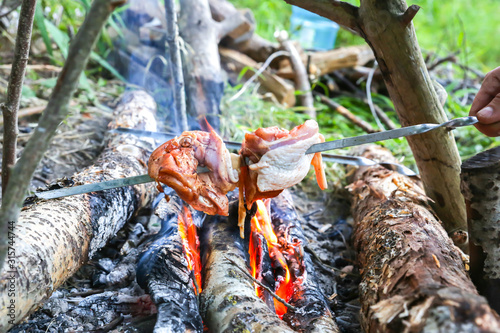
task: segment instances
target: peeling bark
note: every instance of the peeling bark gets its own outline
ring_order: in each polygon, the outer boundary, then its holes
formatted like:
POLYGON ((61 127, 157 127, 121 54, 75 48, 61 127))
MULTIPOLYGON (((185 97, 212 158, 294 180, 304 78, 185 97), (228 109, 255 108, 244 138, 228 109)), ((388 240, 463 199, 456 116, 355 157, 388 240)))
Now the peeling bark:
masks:
MULTIPOLYGON (((427 204, 427 198, 418 182, 382 167, 359 168, 354 174, 354 182, 348 187, 353 195, 352 210, 355 221, 354 243, 362 276, 360 287, 361 315, 361 322, 366 332, 495 332, 500 330, 499 316, 489 307, 485 299, 479 296, 466 271, 465 256, 454 244, 427 204)), ((387 150, 371 145, 362 155, 373 160, 396 161, 387 150)))
POLYGON ((202 235, 206 239, 202 239, 204 280, 203 291, 200 296, 200 309, 205 322, 211 332, 262 332, 289 333, 293 332, 275 313, 271 313, 266 304, 256 295, 254 283, 229 261, 225 257, 232 259, 242 268, 247 268, 246 261, 246 256, 237 225, 237 203, 231 206, 229 217, 217 216, 211 217, 206 221, 202 230, 202 235))
POLYGON ((471 260, 471 277, 481 294, 485 296, 496 311, 500 311, 500 300, 498 296, 500 292, 500 199, 499 195, 500 183, 500 146, 481 153, 469 159, 462 164, 461 185, 466 204, 470 241, 469 245, 471 260))
POLYGON ((322 332, 329 332, 334 333, 339 331, 324 297, 316 280, 316 275, 310 255, 303 250, 307 243, 302 230, 298 216, 295 210, 291 196, 288 191, 284 191, 281 195, 271 200, 271 216, 273 227, 280 243, 282 238, 287 238, 287 243, 295 243, 300 240, 301 253, 303 262, 300 264, 291 260, 286 256, 291 273, 297 280, 294 284, 294 293, 290 299, 289 303, 297 308, 297 311, 290 310, 283 316, 283 320, 287 322, 293 329, 299 332, 317 333, 322 332))
MULTIPOLYGON (((154 332, 186 332, 199 333, 203 332, 203 323, 198 308, 198 302, 193 283, 192 275, 184 255, 181 238, 178 229, 178 217, 181 213, 182 202, 175 194, 170 197, 170 201, 162 200, 155 211, 161 222, 161 229, 145 247, 139 258, 137 268, 137 280, 140 286, 148 292, 156 305, 158 310, 158 317, 154 332)), ((198 211, 193 217, 202 218, 198 211)))
MULTIPOLYGON (((151 184, 144 184, 46 201, 39 201, 24 207, 13 232, 15 235, 12 255, 8 256, 0 276, 0 332, 6 330, 32 312, 45 300, 68 278, 73 274, 111 238, 139 208, 146 206, 151 200, 151 195, 154 191, 151 184), (15 295, 8 293, 11 288, 15 289, 15 295), (11 304, 15 306, 8 309, 11 304)), ((106 148, 94 164, 72 177, 72 182, 82 184, 145 174, 147 158, 154 147, 154 142, 150 139, 142 140, 132 135, 113 134, 108 137, 106 148)), ((156 123, 154 116, 156 106, 152 98, 144 92, 136 91, 124 95, 115 112, 116 115, 109 128, 124 127, 155 131, 156 123)))

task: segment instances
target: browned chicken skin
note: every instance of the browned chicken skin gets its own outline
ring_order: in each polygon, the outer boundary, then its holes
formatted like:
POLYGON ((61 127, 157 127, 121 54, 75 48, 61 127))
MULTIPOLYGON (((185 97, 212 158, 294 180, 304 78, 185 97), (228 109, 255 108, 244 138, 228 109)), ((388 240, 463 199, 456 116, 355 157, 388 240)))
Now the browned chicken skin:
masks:
MULTIPOLYGON (((210 215, 228 215, 228 200, 225 194, 234 189, 238 181, 238 172, 232 168, 231 157, 222 140, 214 130, 209 132, 195 131, 184 131, 180 136, 168 141, 156 149, 150 157, 148 165, 148 174, 158 182, 173 188, 180 197, 194 208, 210 215), (209 167, 210 172, 197 174, 197 165, 209 167)), ((160 185, 158 190, 162 190, 160 185)))
MULTIPOLYGON (((276 197, 282 190, 300 182, 307 175, 311 164, 315 167, 317 181, 321 189, 326 189, 326 181, 320 153, 305 155, 306 150, 315 143, 324 142, 323 136, 319 133, 317 123, 311 119, 289 131, 277 127, 261 128, 252 133, 247 133, 237 160, 244 159, 248 162, 239 169, 239 163, 233 167, 231 155, 226 148, 224 143, 213 129, 209 132, 195 131, 187 131, 157 148, 151 155, 148 165, 148 174, 158 182, 162 183, 174 189, 180 197, 194 208, 211 215, 228 215, 228 201, 226 194, 240 184, 240 227, 245 214, 245 206, 249 209, 252 203, 259 199, 276 197), (206 173, 197 173, 197 166, 206 166, 210 171, 206 173), (246 204, 243 204, 243 191, 246 204)), ((157 187, 162 191, 161 185, 157 187)))

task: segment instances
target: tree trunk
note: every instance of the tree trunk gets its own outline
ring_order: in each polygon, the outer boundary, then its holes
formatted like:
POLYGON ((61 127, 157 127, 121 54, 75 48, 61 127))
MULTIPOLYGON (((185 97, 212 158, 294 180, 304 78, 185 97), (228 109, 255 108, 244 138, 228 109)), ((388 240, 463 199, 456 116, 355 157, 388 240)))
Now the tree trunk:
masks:
MULTIPOLYGON (((218 49, 219 33, 217 24, 212 19, 210 10, 208 0, 181 0, 181 16, 179 21, 181 34, 192 50, 188 57, 185 70, 187 106, 189 115, 203 127, 205 123, 204 116, 212 127, 219 128, 219 119, 220 101, 223 94, 224 84, 222 79, 219 54, 218 49)), ((192 122, 188 124, 192 129, 194 127, 192 122)))
MULTIPOLYGON (((500 331, 500 321, 498 316, 488 305, 485 299, 479 296, 466 271, 465 256, 454 244, 427 205, 427 199, 418 183, 414 180, 379 166, 358 169, 354 175, 354 182, 348 187, 353 195, 352 210, 355 222, 354 243, 362 276, 362 280, 360 284, 361 322, 366 332, 495 332, 500 331)), ((375 160, 395 160, 389 152, 379 147, 372 146, 364 152, 363 156, 375 160)))
MULTIPOLYGON (((152 184, 145 184, 45 201, 38 201, 24 208, 16 225, 9 231, 11 236, 8 256, 0 276, 0 280, 5 282, 0 285, 0 331, 4 331, 21 320, 37 308, 40 302, 45 300, 68 278, 74 273, 115 235, 136 210, 148 204, 154 191, 152 184)), ((71 183, 92 183, 108 180, 145 174, 147 158, 154 147, 154 142, 150 139, 142 140, 134 136, 114 134, 109 136, 107 146, 95 164, 72 177, 71 183)), ((154 117, 156 106, 152 98, 144 92, 138 91, 124 95, 115 112, 115 120, 110 123, 110 128, 125 127, 156 131, 156 124, 154 117)))
POLYGON ((304 107, 304 113, 308 115, 312 119, 316 119, 316 110, 314 106, 314 99, 312 93, 312 89, 309 81, 309 77, 307 71, 306 66, 303 62, 299 53, 299 52, 293 42, 289 40, 282 41, 283 48, 290 53, 290 58, 291 65, 295 73, 294 79, 295 83, 295 90, 299 92, 298 98, 300 105, 304 107))
MULTIPOLYGON (((284 0, 291 3, 331 19, 361 35, 371 47, 382 72, 388 90, 401 123, 404 126, 426 123, 440 123, 446 120, 446 116, 438 98, 427 70, 416 37, 412 21, 420 7, 413 5, 408 8, 404 0, 390 0, 386 1, 362 0, 359 8, 342 1, 317 0, 313 1, 297 0, 284 0)), ((444 128, 428 133, 409 137, 408 141, 416 160, 427 195, 433 199, 433 208, 444 223, 446 231, 455 239, 457 245, 464 246, 462 237, 455 237, 466 234, 466 214, 463 199, 460 195, 460 159, 453 135, 444 128)))
MULTIPOLYGON (((333 50, 312 52, 302 53, 301 56, 304 65, 310 64, 308 69, 309 73, 318 77, 331 73, 339 69, 360 66, 364 65, 375 58, 372 51, 368 46, 364 45, 362 46, 351 46, 338 48, 333 50)), ((290 65, 279 69, 277 74, 282 77, 292 79, 295 75, 290 65)))
POLYGON ((500 146, 481 153, 469 159, 462 164, 462 192, 466 201, 469 234, 471 240, 469 244, 471 260, 471 277, 481 294, 485 296, 496 311, 500 313, 500 300, 498 296, 500 292, 500 201, 498 193, 500 188, 500 146))

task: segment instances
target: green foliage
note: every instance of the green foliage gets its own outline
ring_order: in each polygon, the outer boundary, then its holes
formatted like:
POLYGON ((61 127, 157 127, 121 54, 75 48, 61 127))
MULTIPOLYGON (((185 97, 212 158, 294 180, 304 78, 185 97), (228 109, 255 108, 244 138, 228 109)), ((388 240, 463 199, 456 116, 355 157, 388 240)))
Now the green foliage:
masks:
POLYGON ((457 50, 461 50, 460 58, 461 62, 477 67, 481 70, 488 71, 500 65, 499 61, 500 55, 500 43, 494 41, 500 34, 500 28, 497 17, 499 2, 495 0, 483 0, 472 5, 470 1, 466 0, 445 1, 425 0, 416 0, 412 2, 422 7, 414 20, 417 34, 421 48, 437 52, 441 55, 447 55, 457 50))
POLYGON ((274 40, 274 32, 277 30, 289 29, 289 18, 291 14, 291 6, 284 1, 280 0, 264 0, 260 1, 248 0, 235 0, 231 2, 238 8, 247 8, 251 9, 256 19, 257 28, 256 29, 257 34, 269 40, 274 40))
MULTIPOLYGON (((499 35, 500 26, 496 21, 498 0, 484 0, 472 6, 468 0, 445 1, 427 0, 415 0, 410 4, 414 3, 422 7, 414 21, 419 41, 423 49, 445 56, 456 51, 461 51, 459 56, 460 62, 486 71, 499 65, 500 51, 500 43, 495 43, 492 39, 499 35)), ((287 129, 303 122, 306 118, 299 108, 286 109, 271 102, 261 100, 252 87, 235 101, 228 101, 242 86, 228 87, 222 103, 221 129, 225 139, 242 140, 245 132, 258 128, 277 125, 287 129)), ((73 31, 77 31, 83 21, 86 11, 90 8, 91 0, 39 0, 35 18, 35 36, 42 37, 47 49, 47 54, 54 64, 62 65, 67 55, 68 47, 73 31)), ((250 8, 255 16, 257 25, 256 32, 263 37, 273 41, 275 29, 289 29, 289 19, 292 7, 281 0, 233 0, 232 3, 239 8, 250 8)), ((103 68, 120 80, 125 79, 105 60, 112 46, 111 39, 105 29, 91 57, 91 66, 80 79, 80 88, 86 92, 85 98, 94 99, 95 89, 102 89, 106 87, 106 80, 101 76, 103 68)), ((328 140, 366 134, 344 119, 334 111, 316 102, 320 127, 328 140)), ((457 129, 455 133, 462 158, 467 157, 498 144, 496 140, 488 138, 478 132, 472 127, 457 129)), ((468 115, 469 105, 462 105, 461 100, 466 94, 476 92, 459 88, 458 84, 453 83, 446 88, 451 93, 445 106, 449 118, 468 115)), ((364 102, 352 97, 339 97, 335 100, 376 128, 376 124, 368 107, 364 102)), ((414 160, 405 139, 398 139, 383 142, 395 155, 405 157, 403 163, 414 168, 414 160)), ((344 30, 340 30, 337 39, 337 46, 342 46, 365 43, 359 36, 355 36, 344 30)), ((373 95, 374 102, 388 112, 389 116, 397 123, 392 104, 387 97, 380 95, 373 95)), ((118 13, 127 7, 120 7, 111 17, 108 23, 119 35, 122 23, 118 13)), ((43 89, 52 88, 56 82, 54 78, 44 79, 32 78, 43 89)), ((31 87, 23 90, 23 96, 31 97, 37 94, 37 88, 31 87)), ((316 88, 323 88, 327 94, 327 88, 318 82, 316 88)), ((359 0, 350 0, 354 5, 359 5, 359 0)), ((240 80, 246 69, 240 73, 240 80)))
MULTIPOLYGON (((90 8, 90 0, 71 1, 69 0, 62 1, 46 0, 37 2, 35 17, 36 30, 34 31, 39 33, 43 40, 49 56, 55 64, 59 65, 63 64, 67 56, 70 39, 70 31, 77 31, 79 26, 83 23, 86 11, 90 8), (56 45, 59 52, 55 53, 53 49, 53 43, 56 45)), ((105 26, 96 47, 97 52, 92 52, 91 56, 91 60, 102 68, 106 69, 115 77, 125 82, 125 79, 105 60, 112 46, 112 42, 105 26)), ((126 5, 121 8, 116 10, 109 19, 107 24, 113 28, 120 35, 122 35, 121 29, 116 22, 120 22, 119 13, 126 9, 126 5)), ((90 87, 86 78, 82 78, 80 82, 87 91, 90 87)))

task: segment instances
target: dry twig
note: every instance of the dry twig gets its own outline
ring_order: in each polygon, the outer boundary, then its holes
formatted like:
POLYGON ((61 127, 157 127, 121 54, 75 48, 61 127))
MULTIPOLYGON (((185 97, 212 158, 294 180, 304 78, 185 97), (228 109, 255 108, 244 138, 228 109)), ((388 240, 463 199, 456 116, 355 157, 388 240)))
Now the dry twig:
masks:
POLYGON ((332 109, 337 112, 352 123, 362 129, 366 132, 371 133, 379 132, 379 130, 374 129, 370 124, 358 117, 352 113, 347 109, 341 105, 321 94, 315 92, 315 95, 319 97, 321 103, 326 105, 332 109))

